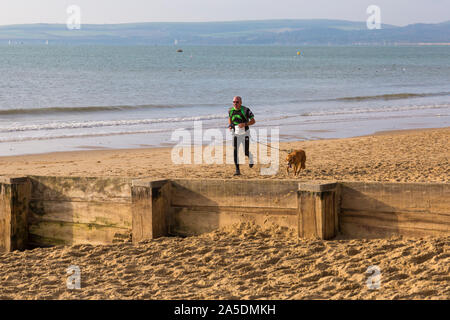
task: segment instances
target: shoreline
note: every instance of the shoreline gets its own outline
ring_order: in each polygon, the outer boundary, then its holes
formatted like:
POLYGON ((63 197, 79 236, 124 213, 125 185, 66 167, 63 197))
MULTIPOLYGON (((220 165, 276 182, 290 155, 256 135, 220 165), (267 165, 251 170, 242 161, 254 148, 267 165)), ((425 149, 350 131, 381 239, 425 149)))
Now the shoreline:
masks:
MULTIPOLYGON (((37 153, 22 154, 6 156, 0 156, 0 160, 10 158, 30 157, 51 155, 70 154, 75 154, 87 152, 91 153, 100 152, 113 152, 117 151, 121 152, 128 151, 153 150, 161 150, 170 149, 177 144, 174 141, 173 145, 163 146, 152 146, 148 145, 138 148, 112 148, 96 146, 83 145, 77 146, 81 150, 60 151, 37 153)), ((325 141, 342 140, 360 138, 374 136, 389 135, 404 134, 417 132, 450 129, 450 126, 446 127, 426 128, 407 129, 391 130, 384 130, 376 131, 370 134, 351 136, 353 137, 321 138, 300 140, 299 138, 287 141, 279 142, 280 146, 287 144, 317 141, 325 141)), ((326 132, 332 132, 325 129, 323 130, 310 130, 311 132, 315 131, 326 132)), ((208 146, 208 144, 203 144, 202 147, 208 146)))

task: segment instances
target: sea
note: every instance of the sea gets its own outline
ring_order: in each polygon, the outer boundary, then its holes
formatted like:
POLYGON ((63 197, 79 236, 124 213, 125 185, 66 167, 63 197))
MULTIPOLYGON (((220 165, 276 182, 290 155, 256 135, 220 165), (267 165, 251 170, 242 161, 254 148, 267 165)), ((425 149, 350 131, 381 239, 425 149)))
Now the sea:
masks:
MULTIPOLYGON (((280 141, 307 140, 351 137, 372 134, 380 131, 445 127, 450 126, 450 46, 327 46, 319 47, 267 46, 148 46, 58 45, 54 44, 30 45, 16 44, 0 44, 0 156, 82 150, 130 148, 165 147, 179 143, 173 133, 183 129, 191 132, 195 124, 201 123, 203 129, 219 129, 226 137, 227 117, 234 96, 241 96, 244 104, 254 112, 256 123, 254 129, 278 130, 280 141)), ((206 142, 201 138, 191 142, 198 144, 206 142)))

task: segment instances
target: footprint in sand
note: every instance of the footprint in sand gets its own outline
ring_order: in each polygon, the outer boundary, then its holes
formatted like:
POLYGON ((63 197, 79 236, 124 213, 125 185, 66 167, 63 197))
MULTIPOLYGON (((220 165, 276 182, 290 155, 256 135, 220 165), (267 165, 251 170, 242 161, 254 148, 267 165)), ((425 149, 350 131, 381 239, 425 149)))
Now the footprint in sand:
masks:
POLYGON ((388 282, 386 281, 402 280, 408 279, 411 277, 407 274, 403 273, 398 273, 396 274, 395 274, 390 277, 385 281, 388 282))
POLYGON ((356 254, 360 253, 360 251, 354 248, 351 248, 347 250, 347 254, 350 256, 356 255, 356 254))
POLYGON ((415 256, 410 259, 410 262, 418 264, 420 264, 432 258, 436 253, 432 252, 428 253, 426 253, 421 255, 415 256))

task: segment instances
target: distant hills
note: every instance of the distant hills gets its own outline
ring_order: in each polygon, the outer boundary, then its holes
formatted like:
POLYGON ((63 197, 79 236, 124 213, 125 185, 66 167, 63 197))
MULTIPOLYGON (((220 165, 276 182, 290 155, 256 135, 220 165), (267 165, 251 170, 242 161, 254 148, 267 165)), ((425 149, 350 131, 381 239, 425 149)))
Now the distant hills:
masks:
POLYGON ((100 25, 88 24, 82 25, 81 30, 68 30, 65 24, 36 24, 0 26, 0 44, 15 43, 43 43, 47 40, 51 43, 82 44, 117 44, 172 45, 176 43, 180 46, 185 45, 310 45, 395 44, 427 43, 450 43, 450 21, 436 24, 414 24, 402 27, 384 24, 380 30, 369 30, 365 22, 313 19, 315 20, 276 20, 186 23, 136 23, 100 25))

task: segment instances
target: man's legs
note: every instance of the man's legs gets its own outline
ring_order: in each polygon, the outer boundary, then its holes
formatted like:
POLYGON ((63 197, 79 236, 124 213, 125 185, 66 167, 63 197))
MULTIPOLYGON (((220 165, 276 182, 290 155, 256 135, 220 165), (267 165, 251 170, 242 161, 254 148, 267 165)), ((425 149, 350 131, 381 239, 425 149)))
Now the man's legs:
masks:
POLYGON ((245 138, 245 154, 249 159, 249 167, 252 168, 254 164, 253 160, 253 156, 249 151, 249 146, 250 142, 249 135, 246 135, 245 138))
POLYGON ((234 162, 236 169, 235 175, 240 175, 240 172, 238 160, 238 148, 239 150, 238 138, 239 137, 235 136, 233 138, 234 157, 234 162))
POLYGON ((249 152, 249 148, 250 140, 248 135, 244 136, 246 137, 240 136, 234 136, 233 139, 234 157, 234 161, 236 169, 235 175, 239 175, 240 174, 239 161, 238 154, 240 145, 244 142, 244 148, 245 154, 249 159, 249 165, 251 169, 254 165, 253 160, 253 155, 249 152))

